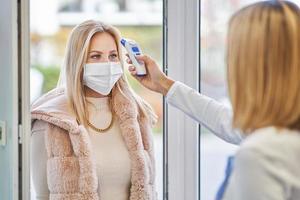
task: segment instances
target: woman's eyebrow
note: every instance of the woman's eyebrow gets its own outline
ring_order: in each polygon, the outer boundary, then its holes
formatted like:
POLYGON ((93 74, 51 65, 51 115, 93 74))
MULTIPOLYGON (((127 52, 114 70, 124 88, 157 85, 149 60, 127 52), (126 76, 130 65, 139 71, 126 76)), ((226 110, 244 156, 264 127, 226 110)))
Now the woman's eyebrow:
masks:
POLYGON ((103 54, 103 52, 96 50, 92 50, 88 52, 91 53, 98 53, 103 54))
POLYGON ((116 53, 118 51, 116 50, 111 50, 110 53, 116 53))

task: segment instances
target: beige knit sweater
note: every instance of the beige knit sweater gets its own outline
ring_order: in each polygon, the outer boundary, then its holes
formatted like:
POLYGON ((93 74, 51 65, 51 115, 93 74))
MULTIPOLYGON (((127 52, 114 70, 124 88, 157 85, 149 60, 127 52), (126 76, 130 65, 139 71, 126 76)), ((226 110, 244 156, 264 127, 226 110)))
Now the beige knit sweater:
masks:
MULTIPOLYGON (((92 151, 91 142, 88 131, 82 125, 78 125, 76 120, 67 109, 67 100, 63 89, 56 89, 41 97, 32 107, 33 130, 38 120, 45 121, 45 144, 47 152, 47 182, 51 200, 99 200, 98 189, 101 191, 98 181, 95 160, 95 155, 92 151)), ((112 95, 113 109, 119 122, 121 132, 130 156, 131 164, 131 184, 129 198, 131 200, 157 200, 155 188, 155 175, 153 145, 153 141, 150 124, 146 118, 140 117, 138 109, 134 100, 128 92, 129 88, 124 88, 124 95, 116 89, 113 90, 112 95)))

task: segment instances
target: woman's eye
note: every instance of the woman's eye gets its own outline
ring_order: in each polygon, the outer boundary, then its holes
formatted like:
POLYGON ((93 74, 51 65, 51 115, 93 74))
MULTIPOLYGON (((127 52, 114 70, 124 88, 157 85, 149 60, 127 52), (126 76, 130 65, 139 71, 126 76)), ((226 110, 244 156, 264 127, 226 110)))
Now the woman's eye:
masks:
POLYGON ((91 55, 90 57, 93 59, 100 59, 101 57, 101 55, 91 55))
POLYGON ((117 54, 111 54, 110 57, 114 59, 118 57, 117 54))

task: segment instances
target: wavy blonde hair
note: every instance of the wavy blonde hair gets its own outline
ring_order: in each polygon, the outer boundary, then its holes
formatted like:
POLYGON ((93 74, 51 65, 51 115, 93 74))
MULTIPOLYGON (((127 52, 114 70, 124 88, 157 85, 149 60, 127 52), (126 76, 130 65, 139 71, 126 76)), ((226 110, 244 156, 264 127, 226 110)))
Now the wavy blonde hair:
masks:
MULTIPOLYGON (((85 92, 82 75, 83 73, 83 69, 87 59, 88 49, 90 45, 91 38, 97 33, 106 32, 112 35, 116 43, 120 61, 124 71, 125 65, 123 51, 120 43, 121 35, 117 28, 99 21, 92 20, 88 20, 74 27, 68 39, 64 61, 59 80, 58 85, 60 87, 65 87, 67 93, 68 101, 71 110, 74 114, 80 124, 87 126, 88 113, 86 108, 87 104, 85 97, 85 92)), ((130 86, 124 73, 121 78, 118 80, 113 89, 118 89, 122 95, 126 95, 122 91, 123 88, 129 88, 130 95, 132 96, 136 103, 139 110, 139 115, 147 118, 152 125, 157 122, 157 117, 154 112, 150 105, 146 102, 133 91, 130 86)))
POLYGON ((250 132, 261 127, 271 126, 282 127, 300 130, 300 9, 294 4, 287 1, 273 1, 260 2, 249 6, 236 13, 231 19, 228 34, 228 49, 227 54, 229 93, 233 107, 234 113, 234 126, 239 128, 246 132, 250 132))

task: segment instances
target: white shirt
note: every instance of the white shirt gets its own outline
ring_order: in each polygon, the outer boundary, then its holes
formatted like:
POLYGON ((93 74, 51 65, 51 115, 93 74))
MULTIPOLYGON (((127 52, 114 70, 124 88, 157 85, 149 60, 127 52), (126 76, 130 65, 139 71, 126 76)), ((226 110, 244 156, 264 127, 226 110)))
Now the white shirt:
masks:
POLYGON ((166 97, 168 103, 181 110, 201 124, 211 130, 215 135, 228 142, 236 144, 242 143, 236 155, 233 172, 229 180, 229 184, 225 193, 224 200, 300 200, 300 132, 286 129, 279 130, 272 127, 261 129, 253 133, 242 142, 245 137, 240 130, 233 129, 232 124, 232 113, 231 108, 225 106, 210 98, 200 94, 193 89, 179 82, 175 82, 170 89, 166 97))
MULTIPOLYGON (((98 193, 101 200, 128 200, 129 198, 131 182, 131 162, 127 148, 121 134, 121 132, 118 121, 115 119, 112 127, 107 132, 99 133, 88 127, 88 131, 90 135, 92 146, 92 152, 95 158, 99 184, 98 193)), ((36 195, 35 199, 40 200, 49 200, 49 192, 47 184, 47 180, 46 167, 47 157, 44 140, 44 130, 37 130, 32 134, 31 141, 31 164, 32 182, 35 189, 36 195)), ((112 114, 109 105, 109 100, 106 96, 105 98, 87 98, 88 101, 89 121, 95 126, 102 129, 108 127, 111 121, 112 114)))

